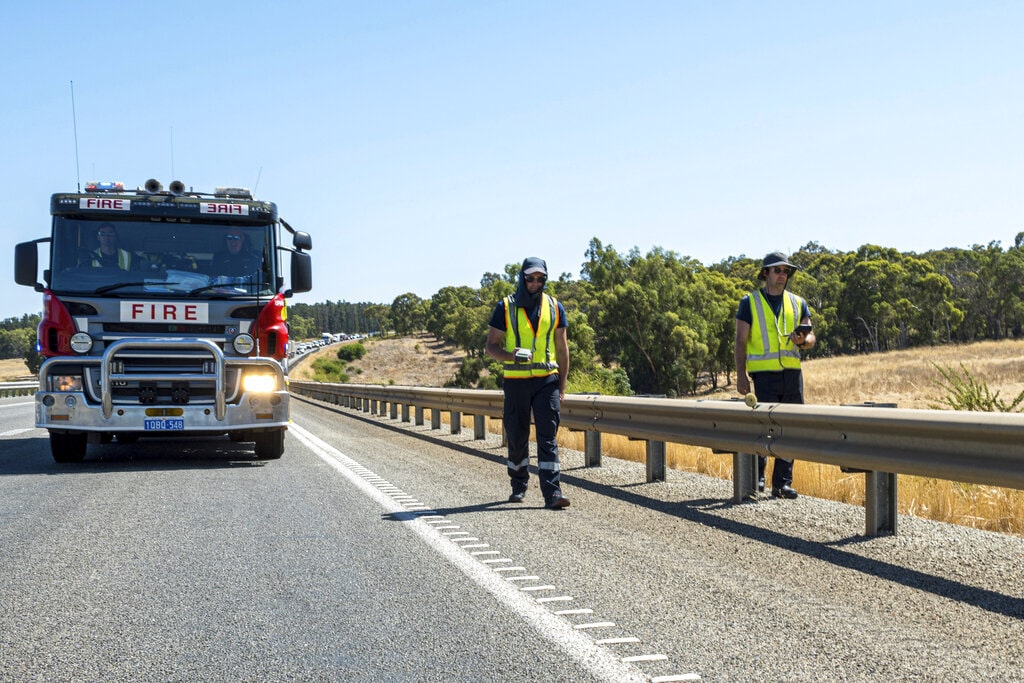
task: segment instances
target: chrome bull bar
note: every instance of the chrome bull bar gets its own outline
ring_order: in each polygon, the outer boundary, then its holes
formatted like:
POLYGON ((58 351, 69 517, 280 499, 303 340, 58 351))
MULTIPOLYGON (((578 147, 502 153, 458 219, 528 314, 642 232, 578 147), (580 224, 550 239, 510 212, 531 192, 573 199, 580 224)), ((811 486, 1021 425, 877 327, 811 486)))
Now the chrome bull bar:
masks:
POLYGON ((212 378, 215 383, 215 415, 217 420, 224 420, 226 413, 224 355, 221 349, 211 341, 203 339, 169 338, 171 339, 125 339, 114 342, 105 349, 101 362, 101 408, 104 419, 109 419, 113 411, 112 387, 114 381, 200 381, 209 382, 212 378), (129 349, 178 351, 185 350, 207 351, 212 357, 214 364, 214 376, 206 373, 118 373, 111 370, 118 353, 129 349))

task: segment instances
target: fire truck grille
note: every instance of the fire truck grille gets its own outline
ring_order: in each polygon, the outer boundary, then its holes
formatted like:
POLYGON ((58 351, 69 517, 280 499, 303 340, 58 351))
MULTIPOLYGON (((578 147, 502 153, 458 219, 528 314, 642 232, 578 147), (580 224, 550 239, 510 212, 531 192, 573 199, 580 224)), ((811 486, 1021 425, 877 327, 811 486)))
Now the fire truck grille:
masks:
MULTIPOLYGON (((214 404, 216 396, 216 379, 213 362, 209 354, 170 354, 161 356, 149 353, 127 352, 116 356, 113 363, 113 374, 127 377, 123 379, 112 379, 111 397, 114 404, 170 405, 201 404, 214 404)), ((240 371, 227 368, 224 388, 226 402, 236 401, 239 394, 240 371)), ((100 393, 100 373, 98 367, 88 372, 91 391, 98 399, 100 393)))

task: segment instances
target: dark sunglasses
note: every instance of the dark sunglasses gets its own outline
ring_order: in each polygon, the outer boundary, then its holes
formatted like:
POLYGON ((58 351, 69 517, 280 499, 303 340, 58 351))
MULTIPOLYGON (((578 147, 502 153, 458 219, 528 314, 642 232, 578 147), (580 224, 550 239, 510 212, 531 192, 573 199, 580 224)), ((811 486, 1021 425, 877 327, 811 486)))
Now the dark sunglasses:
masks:
POLYGON ((524 281, 528 283, 532 283, 536 282, 545 283, 547 279, 547 277, 543 275, 528 275, 524 277, 524 281))
POLYGON ((785 273, 788 275, 792 275, 792 269, 784 267, 779 267, 770 267, 770 271, 775 274, 781 273, 785 273))
POLYGON ((226 239, 231 240, 241 240, 243 236, 235 235, 226 235, 226 239))

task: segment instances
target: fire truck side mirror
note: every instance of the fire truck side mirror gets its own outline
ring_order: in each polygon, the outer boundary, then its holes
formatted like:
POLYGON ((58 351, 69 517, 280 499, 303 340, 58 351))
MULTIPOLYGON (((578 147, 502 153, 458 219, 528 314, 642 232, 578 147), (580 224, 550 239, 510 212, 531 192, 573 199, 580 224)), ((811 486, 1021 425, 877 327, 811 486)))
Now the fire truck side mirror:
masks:
POLYGON ((293 246, 298 249, 307 250, 312 249, 312 242, 311 237, 308 233, 301 231, 296 231, 293 237, 293 246))
POLYGON ((37 289, 41 289, 41 285, 37 282, 38 268, 37 242, 32 242, 20 243, 15 246, 15 282, 20 285, 29 286, 37 289))
POLYGON ((301 293, 310 291, 312 288, 312 276, 311 259, 309 253, 297 252, 292 252, 290 265, 291 289, 292 293, 301 293))

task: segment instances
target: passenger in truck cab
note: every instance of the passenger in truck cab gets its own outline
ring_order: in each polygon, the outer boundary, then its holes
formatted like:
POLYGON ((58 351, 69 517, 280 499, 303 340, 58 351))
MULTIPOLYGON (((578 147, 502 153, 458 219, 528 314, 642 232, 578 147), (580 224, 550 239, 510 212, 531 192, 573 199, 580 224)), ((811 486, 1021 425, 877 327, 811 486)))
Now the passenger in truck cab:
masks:
POLYGON ((258 280, 262 264, 261 255, 251 249, 248 238, 241 229, 232 227, 226 230, 224 236, 224 249, 214 255, 210 267, 210 275, 216 278, 221 276, 234 278, 245 277, 254 277, 258 280))
POLYGON ((114 225, 110 223, 102 223, 97 231, 98 248, 91 253, 91 263, 92 267, 115 268, 128 271, 132 270, 136 264, 134 254, 118 246, 118 234, 114 225))

